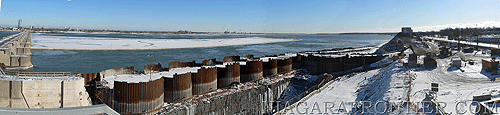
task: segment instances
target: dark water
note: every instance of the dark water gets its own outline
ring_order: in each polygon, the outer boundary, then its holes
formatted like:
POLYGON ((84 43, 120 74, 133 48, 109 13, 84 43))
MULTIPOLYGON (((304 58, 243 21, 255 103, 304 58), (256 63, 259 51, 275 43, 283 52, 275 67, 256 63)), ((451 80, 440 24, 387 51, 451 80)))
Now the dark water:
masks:
POLYGON ((20 32, 14 31, 0 31, 0 38, 7 37, 7 36, 12 35, 20 32))
POLYGON ((154 52, 151 59, 153 64, 157 63, 161 63, 163 67, 168 67, 168 63, 172 61, 194 61, 201 63, 202 60, 214 58, 218 60, 222 60, 224 56, 238 55, 243 56, 250 54, 257 56, 280 54, 288 52, 296 52, 312 50, 318 50, 330 48, 360 47, 369 46, 375 46, 390 40, 393 36, 385 35, 327 35, 305 34, 283 34, 261 35, 163 35, 141 34, 88 34, 70 33, 62 35, 49 35, 47 36, 88 37, 132 39, 203 39, 226 38, 239 38, 254 37, 277 38, 292 39, 297 38, 302 40, 298 41, 278 43, 262 44, 234 46, 207 48, 175 49, 162 50, 128 51, 54 51, 32 50, 32 62, 35 68, 29 71, 52 71, 65 72, 92 73, 99 72, 106 69, 126 67, 127 66, 134 66, 136 70, 142 70, 144 66, 150 63, 150 59, 147 55, 148 52, 154 52))

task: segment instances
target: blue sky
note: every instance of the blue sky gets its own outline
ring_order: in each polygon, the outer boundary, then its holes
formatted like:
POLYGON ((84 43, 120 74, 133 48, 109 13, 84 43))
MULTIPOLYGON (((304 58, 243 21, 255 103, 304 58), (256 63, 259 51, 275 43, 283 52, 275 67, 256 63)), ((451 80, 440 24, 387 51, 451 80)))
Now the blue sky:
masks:
POLYGON ((51 27, 93 28, 100 29, 176 31, 180 30, 203 31, 223 31, 227 29, 231 31, 258 32, 289 32, 306 33, 329 32, 335 33, 342 32, 398 32, 401 26, 412 26, 416 31, 437 30, 445 27, 482 26, 495 26, 500 27, 500 0, 288 0, 284 1, 270 0, 219 0, 215 1, 199 0, 69 0, 1 0, 0 21, 0 26, 12 26, 17 25, 17 20, 23 19, 23 26, 51 27))

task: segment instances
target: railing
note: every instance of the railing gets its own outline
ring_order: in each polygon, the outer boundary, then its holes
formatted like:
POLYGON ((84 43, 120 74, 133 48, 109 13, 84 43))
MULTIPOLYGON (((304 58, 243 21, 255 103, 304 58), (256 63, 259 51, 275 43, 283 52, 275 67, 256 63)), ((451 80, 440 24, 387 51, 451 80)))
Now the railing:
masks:
POLYGON ((16 75, 20 76, 37 77, 54 77, 71 76, 78 76, 78 74, 70 72, 18 72, 18 74, 16 75))
POLYGON ((27 33, 29 32, 22 32, 20 33, 5 37, 4 38, 0 40, 0 46, 2 47, 6 46, 4 45, 8 43, 11 42, 11 40, 18 37, 22 37, 27 33))

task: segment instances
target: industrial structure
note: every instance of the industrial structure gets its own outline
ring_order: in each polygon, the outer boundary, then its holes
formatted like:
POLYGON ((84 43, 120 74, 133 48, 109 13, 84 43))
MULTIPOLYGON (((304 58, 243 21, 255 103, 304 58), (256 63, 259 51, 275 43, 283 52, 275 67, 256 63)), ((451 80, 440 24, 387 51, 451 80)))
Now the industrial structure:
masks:
POLYGON ((402 32, 401 30, 402 35, 410 35, 410 37, 413 33, 413 29, 412 31, 411 27, 402 27, 402 32))
POLYGON ((0 93, 0 106, 10 108, 56 108, 75 107, 88 106, 92 105, 91 100, 84 86, 85 85, 84 78, 78 76, 74 74, 62 73, 55 73, 47 72, 45 73, 21 73, 17 75, 6 75, 4 74, 0 75, 0 93))
POLYGON ((31 62, 31 33, 29 32, 20 32, 20 33, 9 36, 6 37, 0 40, 0 63, 2 63, 8 68, 16 68, 25 69, 32 68, 33 66, 31 62))
MULTIPOLYGON (((329 53, 307 52, 301 52, 292 54, 283 54, 271 56, 263 56, 259 58, 254 58, 252 54, 245 57, 235 56, 226 56, 221 63, 215 59, 208 59, 199 64, 194 61, 188 62, 182 62, 178 61, 170 62, 168 68, 162 68, 161 64, 149 65, 144 66, 144 72, 133 71, 133 67, 117 68, 102 71, 98 74, 94 73, 81 75, 89 80, 84 80, 88 83, 94 83, 96 87, 90 89, 95 98, 94 102, 101 102, 106 104, 121 114, 154 114, 164 108, 161 104, 183 103, 193 101, 193 99, 217 90, 229 88, 235 85, 254 82, 280 74, 284 74, 292 72, 293 68, 305 68, 311 71, 311 74, 319 74, 343 71, 375 62, 383 58, 385 55, 360 54, 347 57, 346 56, 332 57, 334 55, 329 53)), ((280 93, 284 90, 288 80, 280 82, 279 88, 265 92, 273 92, 274 97, 272 98, 267 95, 265 101, 271 101, 277 99, 280 93)))
MULTIPOLYGON (((279 74, 293 75, 293 68, 305 68, 315 75, 344 71, 372 63, 381 59, 386 55, 362 54, 349 55, 348 52, 322 50, 324 51, 309 51, 266 56, 255 58, 252 54, 244 57, 236 56, 225 56, 222 62, 215 59, 206 59, 202 63, 173 61, 169 63, 168 68, 162 68, 161 64, 149 65, 144 66, 144 71, 136 71, 131 67, 108 69, 98 73, 74 74, 51 76, 49 81, 45 78, 27 77, 9 77, 3 78, 1 90, 10 92, 2 96, 1 104, 15 108, 55 108, 88 106, 92 104, 105 104, 120 114, 155 114, 174 104, 179 103, 193 102, 201 98, 209 98, 204 96, 214 94, 220 91, 250 83, 246 89, 253 89, 227 96, 226 104, 219 105, 223 108, 228 108, 232 106, 233 101, 248 99, 250 104, 240 101, 232 112, 222 112, 232 114, 246 113, 250 114, 267 113, 272 109, 272 104, 261 104, 262 101, 273 101, 279 98, 280 94, 285 90, 289 80, 279 74), (263 87, 257 86, 262 79, 273 79, 263 87), (259 111, 258 107, 264 107, 267 112, 259 111)), ((32 67, 30 60, 31 53, 29 49, 31 38, 29 32, 22 32, 1 41, 4 55, 8 57, 1 60, 7 67, 32 67)), ((207 111, 219 111, 210 109, 198 109, 201 115, 207 111)))

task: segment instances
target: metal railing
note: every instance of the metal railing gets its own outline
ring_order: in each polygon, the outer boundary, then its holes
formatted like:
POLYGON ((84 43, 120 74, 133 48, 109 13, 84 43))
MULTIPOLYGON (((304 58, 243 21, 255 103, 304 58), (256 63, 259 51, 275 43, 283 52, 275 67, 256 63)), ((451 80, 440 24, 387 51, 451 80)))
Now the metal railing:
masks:
POLYGON ((18 74, 16 75, 20 76, 37 77, 54 77, 71 76, 78 76, 78 74, 70 72, 18 72, 18 74))

